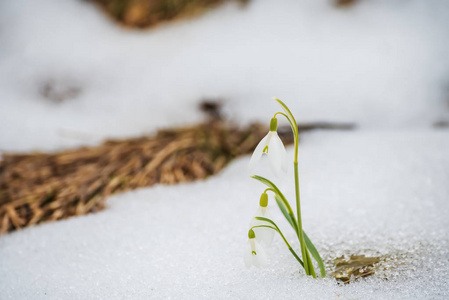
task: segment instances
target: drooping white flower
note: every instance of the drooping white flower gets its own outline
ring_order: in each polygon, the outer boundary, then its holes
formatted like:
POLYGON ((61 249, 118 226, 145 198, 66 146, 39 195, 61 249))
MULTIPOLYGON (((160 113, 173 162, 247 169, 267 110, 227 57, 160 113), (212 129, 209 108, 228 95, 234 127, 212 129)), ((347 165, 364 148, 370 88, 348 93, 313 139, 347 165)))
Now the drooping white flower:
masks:
POLYGON ((264 153, 267 154, 270 164, 271 169, 275 175, 275 176, 279 177, 282 172, 287 172, 288 167, 287 154, 284 146, 281 140, 278 135, 277 130, 277 118, 272 118, 270 125, 270 130, 266 136, 261 140, 255 149, 253 153, 249 164, 249 168, 251 172, 252 172, 264 153))
MULTIPOLYGON (((260 227, 252 228, 255 226, 264 225, 273 226, 266 221, 258 220, 254 218, 251 221, 250 226, 254 231, 256 235, 256 240, 265 246, 270 246, 273 240, 275 233, 273 229, 265 227, 260 227)), ((260 198, 260 205, 255 214, 255 217, 263 217, 268 219, 272 219, 268 207, 268 196, 265 191, 260 198)))
POLYGON ((255 237, 255 234, 253 230, 250 230, 248 234, 249 238, 249 239, 245 248, 244 255, 244 261, 247 268, 250 268, 252 265, 256 267, 263 267, 267 265, 267 257, 263 248, 258 242, 255 237))

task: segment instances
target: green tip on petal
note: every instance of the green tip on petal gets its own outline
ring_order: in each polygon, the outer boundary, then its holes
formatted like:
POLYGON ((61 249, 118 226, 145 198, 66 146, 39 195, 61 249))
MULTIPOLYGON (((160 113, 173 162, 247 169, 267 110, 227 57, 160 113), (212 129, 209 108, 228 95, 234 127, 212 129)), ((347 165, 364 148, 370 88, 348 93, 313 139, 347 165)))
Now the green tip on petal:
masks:
POLYGON ((277 131, 277 119, 278 118, 274 117, 271 119, 270 126, 270 131, 277 131))
POLYGON ((260 200, 260 206, 263 207, 267 207, 268 203, 268 194, 265 192, 261 195, 260 200))
POLYGON ((255 238, 255 234, 253 230, 251 228, 248 233, 249 240, 250 239, 254 239, 255 238))

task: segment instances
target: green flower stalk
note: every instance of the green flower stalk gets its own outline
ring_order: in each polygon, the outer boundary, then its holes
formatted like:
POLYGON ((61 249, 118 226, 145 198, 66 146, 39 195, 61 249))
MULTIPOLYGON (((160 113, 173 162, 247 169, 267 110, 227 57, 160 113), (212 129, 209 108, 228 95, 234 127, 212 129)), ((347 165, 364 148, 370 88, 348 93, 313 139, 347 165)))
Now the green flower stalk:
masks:
MULTIPOLYGON (((260 208, 265 208, 264 214, 258 213, 251 223, 250 233, 254 244, 258 237, 254 232, 260 231, 262 237, 266 236, 265 230, 271 230, 279 234, 292 254, 304 269, 306 274, 316 278, 315 270, 311 259, 311 255, 316 261, 320 269, 321 277, 326 275, 323 262, 317 250, 304 231, 302 225, 298 162, 298 145, 299 139, 297 122, 289 109, 280 99, 275 99, 282 107, 285 112, 277 112, 271 120, 269 133, 259 142, 251 158, 250 165, 250 170, 253 169, 263 154, 267 154, 269 159, 272 171, 277 177, 282 171, 287 172, 287 157, 285 148, 277 133, 277 115, 285 116, 291 126, 294 138, 294 161, 293 159, 295 182, 296 214, 293 211, 289 202, 275 184, 269 180, 260 176, 253 175, 252 178, 257 179, 268 187, 262 194, 260 204, 260 208), (273 193, 277 204, 284 216, 292 227, 296 234, 300 245, 301 253, 301 259, 287 241, 283 234, 275 223, 266 212, 268 199, 266 192, 273 193)), ((263 246, 258 245, 259 249, 263 246)), ((248 257, 244 259, 247 261, 248 257)))

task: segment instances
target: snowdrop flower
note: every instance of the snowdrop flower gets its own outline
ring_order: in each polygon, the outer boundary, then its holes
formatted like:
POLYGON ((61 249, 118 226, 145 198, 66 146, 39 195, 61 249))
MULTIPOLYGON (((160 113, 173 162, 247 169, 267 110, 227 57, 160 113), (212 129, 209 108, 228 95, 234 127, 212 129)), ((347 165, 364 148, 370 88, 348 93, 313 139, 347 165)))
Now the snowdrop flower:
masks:
POLYGON ((255 234, 253 230, 249 230, 248 235, 249 239, 245 248, 244 257, 244 261, 247 268, 250 268, 252 264, 256 267, 263 267, 267 265, 267 257, 264 250, 260 244, 256 241, 255 234))
POLYGON ((261 140, 255 149, 251 158, 249 165, 250 172, 252 172, 264 153, 267 154, 270 164, 270 166, 275 176, 279 177, 282 171, 287 172, 288 165, 287 158, 287 154, 284 146, 281 140, 278 135, 277 130, 277 118, 273 117, 271 120, 269 133, 261 140))
MULTIPOLYGON (((271 226, 271 224, 265 221, 259 220, 253 218, 250 224, 250 228, 252 228, 256 234, 256 238, 258 242, 265 246, 270 246, 275 234, 275 230, 265 227, 259 227, 253 228, 253 226, 266 225, 271 226)), ((260 205, 256 212, 255 217, 263 217, 268 219, 272 219, 267 206, 268 204, 268 196, 265 191, 260 198, 260 205)))

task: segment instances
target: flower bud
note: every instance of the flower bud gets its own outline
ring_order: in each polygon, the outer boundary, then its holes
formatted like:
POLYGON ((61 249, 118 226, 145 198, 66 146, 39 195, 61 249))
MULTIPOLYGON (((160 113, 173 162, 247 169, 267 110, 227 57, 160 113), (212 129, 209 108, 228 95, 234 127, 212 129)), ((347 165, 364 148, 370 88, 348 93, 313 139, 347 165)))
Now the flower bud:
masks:
POLYGON ((274 117, 271 119, 270 126, 270 131, 277 131, 277 119, 278 118, 274 117))
POLYGON ((260 206, 263 207, 267 207, 268 203, 268 194, 265 192, 261 195, 260 200, 260 206))
POLYGON ((254 239, 255 238, 255 234, 253 230, 251 228, 248 233, 249 240, 250 239, 254 239))

